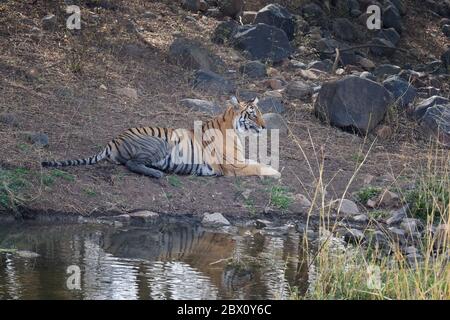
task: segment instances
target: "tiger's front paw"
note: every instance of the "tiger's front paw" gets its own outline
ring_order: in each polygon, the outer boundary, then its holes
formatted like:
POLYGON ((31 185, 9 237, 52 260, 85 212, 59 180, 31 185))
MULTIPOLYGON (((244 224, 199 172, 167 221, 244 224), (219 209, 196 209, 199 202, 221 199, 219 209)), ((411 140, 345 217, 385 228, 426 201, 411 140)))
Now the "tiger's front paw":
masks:
POLYGON ((260 171, 260 175, 263 176, 269 176, 277 179, 281 178, 281 173, 273 168, 269 166, 265 167, 262 167, 260 171))

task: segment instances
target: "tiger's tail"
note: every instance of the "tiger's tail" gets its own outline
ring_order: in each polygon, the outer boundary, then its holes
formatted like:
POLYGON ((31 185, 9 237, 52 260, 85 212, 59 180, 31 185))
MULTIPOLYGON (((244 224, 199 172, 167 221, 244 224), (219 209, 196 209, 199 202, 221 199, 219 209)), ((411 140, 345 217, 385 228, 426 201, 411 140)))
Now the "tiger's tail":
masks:
POLYGON ((72 160, 58 161, 45 161, 41 162, 41 166, 44 167, 61 167, 72 166, 91 165, 95 164, 111 155, 111 150, 108 146, 105 149, 96 155, 87 158, 81 159, 72 160))

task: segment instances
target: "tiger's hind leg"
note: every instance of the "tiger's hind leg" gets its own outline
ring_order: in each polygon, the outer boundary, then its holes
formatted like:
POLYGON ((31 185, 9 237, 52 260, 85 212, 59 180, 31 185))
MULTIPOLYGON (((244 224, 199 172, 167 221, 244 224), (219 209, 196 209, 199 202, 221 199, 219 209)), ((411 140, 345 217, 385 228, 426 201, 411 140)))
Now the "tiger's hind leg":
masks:
POLYGON ((140 174, 151 177, 158 178, 158 179, 164 176, 163 172, 155 169, 150 168, 146 166, 142 163, 138 161, 134 160, 128 160, 125 165, 131 171, 135 173, 140 174))

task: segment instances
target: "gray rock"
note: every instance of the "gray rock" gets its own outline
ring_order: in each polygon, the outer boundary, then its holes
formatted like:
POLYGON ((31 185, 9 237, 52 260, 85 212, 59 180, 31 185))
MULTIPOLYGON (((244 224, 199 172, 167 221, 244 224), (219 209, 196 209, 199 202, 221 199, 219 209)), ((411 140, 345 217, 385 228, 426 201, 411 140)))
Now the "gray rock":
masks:
POLYGON ((445 25, 442 27, 442 31, 446 37, 450 38, 450 25, 445 25))
POLYGON ((378 66, 377 66, 373 72, 373 74, 377 77, 381 78, 385 76, 393 75, 397 75, 401 72, 401 68, 399 66, 388 64, 383 64, 378 66))
POLYGON ((399 12, 395 6, 391 5, 390 5, 383 10, 382 17, 383 26, 386 28, 393 28, 400 34, 402 33, 403 29, 403 27, 401 17, 399 12))
POLYGON ((371 245, 378 248, 386 249, 390 249, 390 244, 388 239, 385 233, 381 231, 377 230, 372 233, 371 232, 367 238, 367 242, 371 245))
POLYGON ((184 107, 185 107, 197 112, 203 112, 211 115, 215 115, 219 114, 222 110, 222 108, 216 104, 212 102, 204 100, 198 99, 191 99, 187 98, 189 99, 184 99, 180 100, 180 104, 184 107))
POLYGON ((365 71, 360 74, 360 76, 361 78, 366 79, 373 81, 376 81, 377 79, 371 72, 365 71))
POLYGON ((218 7, 221 13, 225 16, 231 17, 235 19, 236 19, 240 16, 241 16, 244 9, 245 1, 243 0, 218 0, 218 7))
POLYGON ((406 243, 406 238, 404 230, 394 227, 389 227, 388 229, 390 238, 395 242, 401 244, 406 243))
POLYGON ((54 14, 50 14, 42 18, 42 26, 43 30, 52 31, 56 29, 57 27, 57 18, 54 14))
POLYGON ((235 92, 236 88, 234 82, 226 79, 220 75, 211 71, 205 70, 199 70, 195 72, 194 77, 192 84, 194 89, 201 91, 207 92, 213 94, 230 94, 235 92))
POLYGON ((399 12, 401 16, 405 16, 407 13, 407 9, 408 9, 406 4, 404 0, 390 0, 390 4, 391 2, 396 8, 399 12))
POLYGON ((335 200, 331 203, 332 208, 342 214, 347 215, 359 215, 360 213, 359 209, 355 202, 352 201, 347 199, 342 199, 342 201, 339 199, 335 200))
POLYGON ((417 219, 411 218, 404 218, 400 224, 401 229, 403 229, 407 235, 413 233, 418 232, 419 228, 419 223, 417 219))
POLYGON ((176 38, 169 48, 168 60, 173 63, 181 66, 184 68, 193 70, 198 69, 209 70, 217 72, 225 68, 222 60, 200 44, 199 42, 181 37, 180 38, 176 38))
POLYGON ((271 130, 275 129, 279 130, 280 135, 281 134, 287 134, 288 132, 288 128, 286 122, 280 114, 276 113, 265 113, 264 115, 263 113, 263 118, 265 121, 267 130, 271 130))
POLYGON ((364 223, 368 222, 369 219, 367 215, 363 214, 359 214, 361 215, 356 215, 351 217, 352 221, 357 222, 364 223))
POLYGON ((15 252, 16 255, 22 258, 28 259, 32 259, 36 258, 40 256, 39 254, 31 251, 23 250, 19 250, 15 252))
POLYGON ((258 61, 251 61, 240 67, 240 72, 248 77, 256 79, 257 78, 262 78, 267 76, 267 69, 266 65, 258 61))
POLYGON ((133 224, 144 224, 155 223, 155 221, 157 221, 159 217, 158 213, 146 210, 143 210, 134 212, 128 214, 130 217, 130 222, 133 224))
POLYGON ((11 113, 0 113, 0 123, 2 123, 11 126, 16 126, 18 125, 18 121, 15 115, 11 113))
POLYGON ((309 23, 320 24, 322 23, 325 18, 326 14, 325 13, 320 6, 315 3, 307 3, 306 5, 302 6, 301 11, 302 15, 309 23))
POLYGON ((395 46, 397 46, 400 40, 400 36, 398 32, 393 28, 390 28, 386 29, 382 29, 377 33, 377 37, 383 39, 387 40, 395 46))
POLYGON ((327 59, 326 59, 322 61, 313 61, 307 65, 307 69, 314 69, 326 72, 328 73, 332 71, 333 63, 331 60, 327 59))
POLYGON ((357 31, 353 24, 348 19, 344 18, 338 18, 334 20, 333 25, 333 32, 335 36, 339 39, 346 41, 354 41, 358 38, 357 31))
POLYGON ((224 21, 218 24, 216 28, 213 33, 211 40, 214 43, 219 44, 223 44, 229 41, 232 37, 237 31, 239 26, 239 23, 234 20, 230 20, 228 21, 224 21))
POLYGON ((257 104, 262 113, 283 113, 285 110, 285 108, 280 97, 274 97, 268 96, 270 97, 266 97, 259 100, 257 104))
POLYGON ((278 4, 270 4, 258 11, 254 23, 263 23, 268 25, 272 25, 281 29, 285 32, 289 40, 293 40, 295 35, 296 29, 296 24, 294 16, 284 7, 278 4))
POLYGON ((200 0, 182 0, 182 2, 181 6, 186 10, 188 10, 194 12, 198 12, 200 9, 200 0))
POLYGON ((358 244, 364 241, 365 239, 364 233, 361 231, 357 229, 347 229, 343 232, 343 238, 347 243, 351 243, 358 244))
POLYGON ((242 14, 241 19, 243 24, 245 25, 250 24, 254 24, 254 23, 257 13, 256 11, 244 11, 242 14))
POLYGON ((425 100, 424 100, 417 105, 416 106, 414 110, 413 115, 414 119, 419 120, 423 117, 428 109, 437 105, 446 105, 450 103, 449 99, 439 96, 433 96, 429 98, 425 100))
POLYGON ((208 214, 210 213, 205 213, 202 220, 202 224, 206 226, 226 226, 230 225, 230 223, 221 213, 215 212, 217 213, 208 214))
POLYGON ((29 135, 29 139, 32 144, 38 147, 44 147, 48 146, 49 142, 49 138, 47 134, 43 133, 33 133, 29 135))
POLYGON ((280 62, 290 56, 293 51, 293 49, 285 32, 279 28, 265 24, 257 24, 255 25, 241 26, 232 38, 232 42, 235 48, 242 50, 247 57, 253 60, 260 60, 264 62, 270 61, 275 63, 280 62))
POLYGON ((444 52, 441 56, 441 59, 443 66, 447 73, 450 73, 450 47, 448 50, 444 52))
POLYGON ((312 97, 313 92, 313 88, 307 83, 303 81, 299 80, 295 81, 293 81, 288 84, 285 91, 288 97, 295 99, 298 99, 304 101, 310 101, 312 97))
POLYGON ((436 105, 427 109, 424 115, 421 119, 420 122, 422 130, 426 135, 436 138, 437 141, 445 146, 450 147, 450 104, 445 105, 436 105))
POLYGON ((392 100, 390 93, 382 86, 375 82, 355 76, 349 76, 339 80, 325 83, 322 86, 314 106, 316 115, 323 120, 335 126, 350 130, 356 130, 364 133, 372 131, 383 119, 392 100))
POLYGON ((409 207, 405 206, 404 207, 398 210, 392 212, 390 217, 386 220, 386 223, 389 225, 394 225, 398 224, 404 220, 407 216, 407 212, 408 208, 409 207))
POLYGON ((255 100, 257 98, 259 94, 256 92, 248 90, 240 90, 237 95, 239 99, 239 100, 248 102, 251 101, 255 100))
POLYGON ((375 45, 370 47, 370 52, 375 55, 378 56, 386 56, 388 57, 394 54, 396 50, 395 45, 388 40, 380 38, 374 38, 371 42, 372 45, 375 45))
POLYGON ((383 86, 393 95, 395 101, 400 107, 404 108, 413 103, 417 95, 417 91, 415 87, 411 84, 404 80, 398 76, 391 76, 383 82, 383 86))
POLYGON ((98 217, 99 220, 110 221, 115 221, 119 222, 123 224, 129 224, 131 220, 131 216, 128 214, 120 214, 122 215, 108 216, 104 216, 98 217))

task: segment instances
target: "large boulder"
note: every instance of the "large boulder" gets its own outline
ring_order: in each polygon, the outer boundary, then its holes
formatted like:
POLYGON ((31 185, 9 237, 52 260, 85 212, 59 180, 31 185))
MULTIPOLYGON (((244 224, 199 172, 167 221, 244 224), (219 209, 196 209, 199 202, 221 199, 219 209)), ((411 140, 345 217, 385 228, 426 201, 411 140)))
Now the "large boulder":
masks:
POLYGON ((289 40, 293 40, 295 35, 296 27, 296 22, 294 16, 284 7, 278 4, 270 4, 258 11, 258 12, 254 21, 255 24, 260 23, 264 23, 268 25, 272 25, 284 30, 289 40))
POLYGON ((390 77, 383 82, 383 86, 392 94, 395 101, 400 107, 404 108, 411 104, 417 96, 417 91, 415 87, 411 84, 404 80, 398 76, 395 75, 390 77))
POLYGON ((425 133, 436 138, 437 141, 447 147, 450 147, 450 104, 445 105, 436 105, 429 108, 426 111, 420 122, 422 128, 425 133))
POLYGON ((398 32, 393 28, 389 28, 387 29, 382 29, 378 31, 377 36, 379 38, 387 40, 393 44, 395 46, 397 46, 400 40, 400 36, 398 32))
POLYGON ((358 131, 362 133, 366 133, 372 131, 383 119, 392 101, 390 93, 381 85, 373 81, 355 76, 348 76, 340 80, 324 83, 319 93, 314 106, 316 115, 323 120, 328 122, 332 125, 340 127, 344 129, 358 131))
POLYGON ((441 55, 441 59, 443 66, 446 70, 447 73, 450 73, 450 48, 441 55))
POLYGON ((268 61, 276 63, 281 61, 289 57, 293 51, 286 33, 282 30, 274 26, 259 23, 261 24, 244 26, 240 27, 238 31, 233 35, 232 40, 234 47, 243 51, 251 60, 260 60, 264 62, 268 61))
POLYGON ((358 38, 357 31, 355 27, 348 19, 344 18, 338 18, 334 20, 333 25, 333 32, 335 36, 339 39, 347 41, 354 41, 358 38))
POLYGON ((403 29, 403 27, 401 17, 399 12, 395 6, 391 5, 390 5, 384 9, 382 14, 382 18, 383 26, 386 28, 393 28, 400 34, 402 33, 403 29))
POLYGON ((394 54, 396 50, 396 48, 394 44, 388 40, 381 38, 374 38, 371 42, 372 46, 370 48, 370 52, 375 55, 378 56, 390 56, 394 54))
POLYGON ((169 49, 168 61, 180 65, 185 68, 193 70, 199 69, 210 70, 217 72, 224 69, 224 63, 220 58, 201 45, 199 42, 181 37, 174 40, 169 49))
POLYGON ((258 78, 262 78, 267 76, 267 69, 266 65, 258 61, 250 61, 243 65, 239 68, 240 72, 250 78, 254 78, 254 79, 258 78))
POLYGON ((230 20, 228 21, 224 21, 218 24, 214 31, 212 36, 211 39, 212 42, 218 44, 223 44, 229 41, 234 34, 235 34, 238 29, 239 25, 235 20, 230 20))

